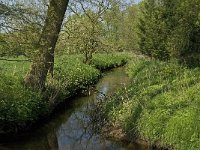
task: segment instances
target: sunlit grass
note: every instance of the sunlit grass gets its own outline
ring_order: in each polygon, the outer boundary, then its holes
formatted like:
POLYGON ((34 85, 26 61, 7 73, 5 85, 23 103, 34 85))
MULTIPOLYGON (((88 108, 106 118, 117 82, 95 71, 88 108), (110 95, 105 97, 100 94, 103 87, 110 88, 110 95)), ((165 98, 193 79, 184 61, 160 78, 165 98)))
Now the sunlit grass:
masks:
POLYGON ((130 135, 134 135, 139 138, 145 139, 151 143, 149 144, 156 144, 173 147, 176 149, 184 150, 191 149, 200 149, 200 141, 199 137, 200 131, 200 120, 199 116, 200 108, 200 68, 192 69, 188 69, 179 65, 174 62, 163 62, 152 60, 137 59, 128 65, 127 72, 131 79, 131 83, 129 87, 125 89, 122 89, 115 94, 110 100, 106 101, 103 107, 107 117, 107 120, 114 124, 121 125, 125 133, 130 135))

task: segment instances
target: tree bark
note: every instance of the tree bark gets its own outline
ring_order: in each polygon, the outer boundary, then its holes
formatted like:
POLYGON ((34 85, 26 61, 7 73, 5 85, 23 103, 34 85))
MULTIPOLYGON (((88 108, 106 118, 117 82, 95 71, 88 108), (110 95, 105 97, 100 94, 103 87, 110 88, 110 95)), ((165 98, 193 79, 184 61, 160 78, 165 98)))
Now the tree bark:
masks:
POLYGON ((38 55, 39 56, 34 59, 30 69, 24 80, 26 85, 36 89, 44 89, 47 76, 49 72, 53 77, 54 59, 54 52, 56 44, 61 27, 64 17, 68 4, 69 0, 49 0, 49 7, 47 12, 47 16, 45 22, 39 42, 38 47, 38 55))

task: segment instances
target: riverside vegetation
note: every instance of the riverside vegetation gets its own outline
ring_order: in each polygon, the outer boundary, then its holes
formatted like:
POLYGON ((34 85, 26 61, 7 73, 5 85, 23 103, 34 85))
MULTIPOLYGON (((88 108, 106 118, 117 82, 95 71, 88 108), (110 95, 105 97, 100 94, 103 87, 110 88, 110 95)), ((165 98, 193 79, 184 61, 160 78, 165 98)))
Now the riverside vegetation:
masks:
POLYGON ((68 101, 66 99, 77 94, 81 90, 87 90, 88 86, 93 84, 97 81, 100 76, 100 71, 96 67, 100 69, 105 69, 124 64, 127 60, 127 55, 113 54, 98 54, 98 59, 94 56, 93 60, 94 64, 88 65, 83 63, 83 57, 80 55, 63 56, 58 58, 56 58, 54 78, 49 76, 47 80, 46 87, 45 91, 43 92, 31 89, 26 87, 23 82, 23 78, 28 69, 30 62, 25 62, 1 61, 0 84, 1 89, 0 90, 0 122, 1 126, 0 129, 1 133, 16 132, 20 130, 28 129, 31 125, 37 121, 42 117, 44 117, 52 112, 56 106, 58 104, 64 101, 68 101))
POLYGON ((126 70, 127 73, 130 78, 131 82, 129 86, 118 91, 110 98, 103 102, 101 106, 101 116, 103 116, 109 129, 123 129, 123 133, 127 136, 129 140, 137 139, 141 139, 148 142, 148 144, 168 148, 184 150, 195 150, 200 149, 200 142, 199 138, 200 130, 199 122, 200 102, 200 68, 193 69, 189 69, 175 62, 163 62, 156 60, 149 60, 136 58, 131 62, 130 62, 126 70))

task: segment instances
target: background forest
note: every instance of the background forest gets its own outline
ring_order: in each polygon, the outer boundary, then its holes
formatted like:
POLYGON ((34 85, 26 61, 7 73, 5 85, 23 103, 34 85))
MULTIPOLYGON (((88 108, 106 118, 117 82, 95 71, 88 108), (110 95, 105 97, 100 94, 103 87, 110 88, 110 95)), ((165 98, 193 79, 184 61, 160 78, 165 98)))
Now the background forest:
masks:
MULTIPOLYGON (((168 60, 172 58, 179 59, 181 63, 186 63, 191 66, 199 63, 199 42, 200 33, 199 29, 200 23, 199 24, 200 14, 199 13, 200 5, 198 0, 146 0, 136 4, 132 2, 116 0, 105 1, 91 1, 93 0, 83 1, 77 0, 70 2, 56 48, 56 54, 62 54, 83 53, 89 60, 91 53, 98 51, 126 51, 141 52, 153 58, 157 58, 161 60, 168 60)), ((1 34, 0 38, 1 42, 0 53, 1 57, 6 56, 17 56, 22 55, 29 58, 33 57, 35 52, 44 22, 45 15, 48 7, 48 1, 43 0, 39 1, 32 0, 30 1, 8 1, 1 3, 1 34)))
MULTIPOLYGON (((122 1, 109 1, 105 0, 101 1, 83 1, 78 0, 74 1, 71 1, 68 8, 56 48, 56 54, 62 55, 63 54, 68 54, 81 53, 86 55, 98 51, 111 51, 121 51, 138 49, 136 31, 136 23, 137 13, 139 13, 139 7, 135 4, 129 4, 122 1)), ((1 15, 2 19, 1 28, 1 56, 16 56, 23 55, 30 58, 34 55, 38 40, 44 22, 45 14, 47 7, 48 1, 36 1, 32 1, 20 2, 20 1, 1 3, 1 15)))

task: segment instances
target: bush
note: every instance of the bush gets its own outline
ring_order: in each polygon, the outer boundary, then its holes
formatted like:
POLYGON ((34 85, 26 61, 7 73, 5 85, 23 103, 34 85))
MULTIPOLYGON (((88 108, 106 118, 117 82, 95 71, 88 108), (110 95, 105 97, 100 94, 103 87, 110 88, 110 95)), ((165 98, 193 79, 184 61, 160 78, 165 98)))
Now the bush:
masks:
POLYGON ((55 99, 62 101, 68 97, 69 97, 75 94, 78 90, 82 90, 87 89, 88 86, 92 84, 96 83, 100 75, 100 72, 96 69, 91 66, 85 64, 79 59, 81 58, 71 57, 64 57, 63 59, 59 59, 56 64, 55 67, 54 78, 49 78, 47 82, 48 91, 48 95, 50 94, 54 97, 55 92, 57 92, 60 94, 56 94, 60 97, 55 99), (54 93, 53 95, 51 94, 54 93))
POLYGON ((0 130, 2 130, 7 131, 5 130, 15 131, 18 127, 23 128, 27 123, 34 122, 42 115, 47 112, 47 102, 42 99, 42 95, 38 92, 28 89, 21 83, 21 79, 11 76, 7 76, 0 74, 0 88, 1 86, 0 93, 0 121, 1 125, 0 130))

